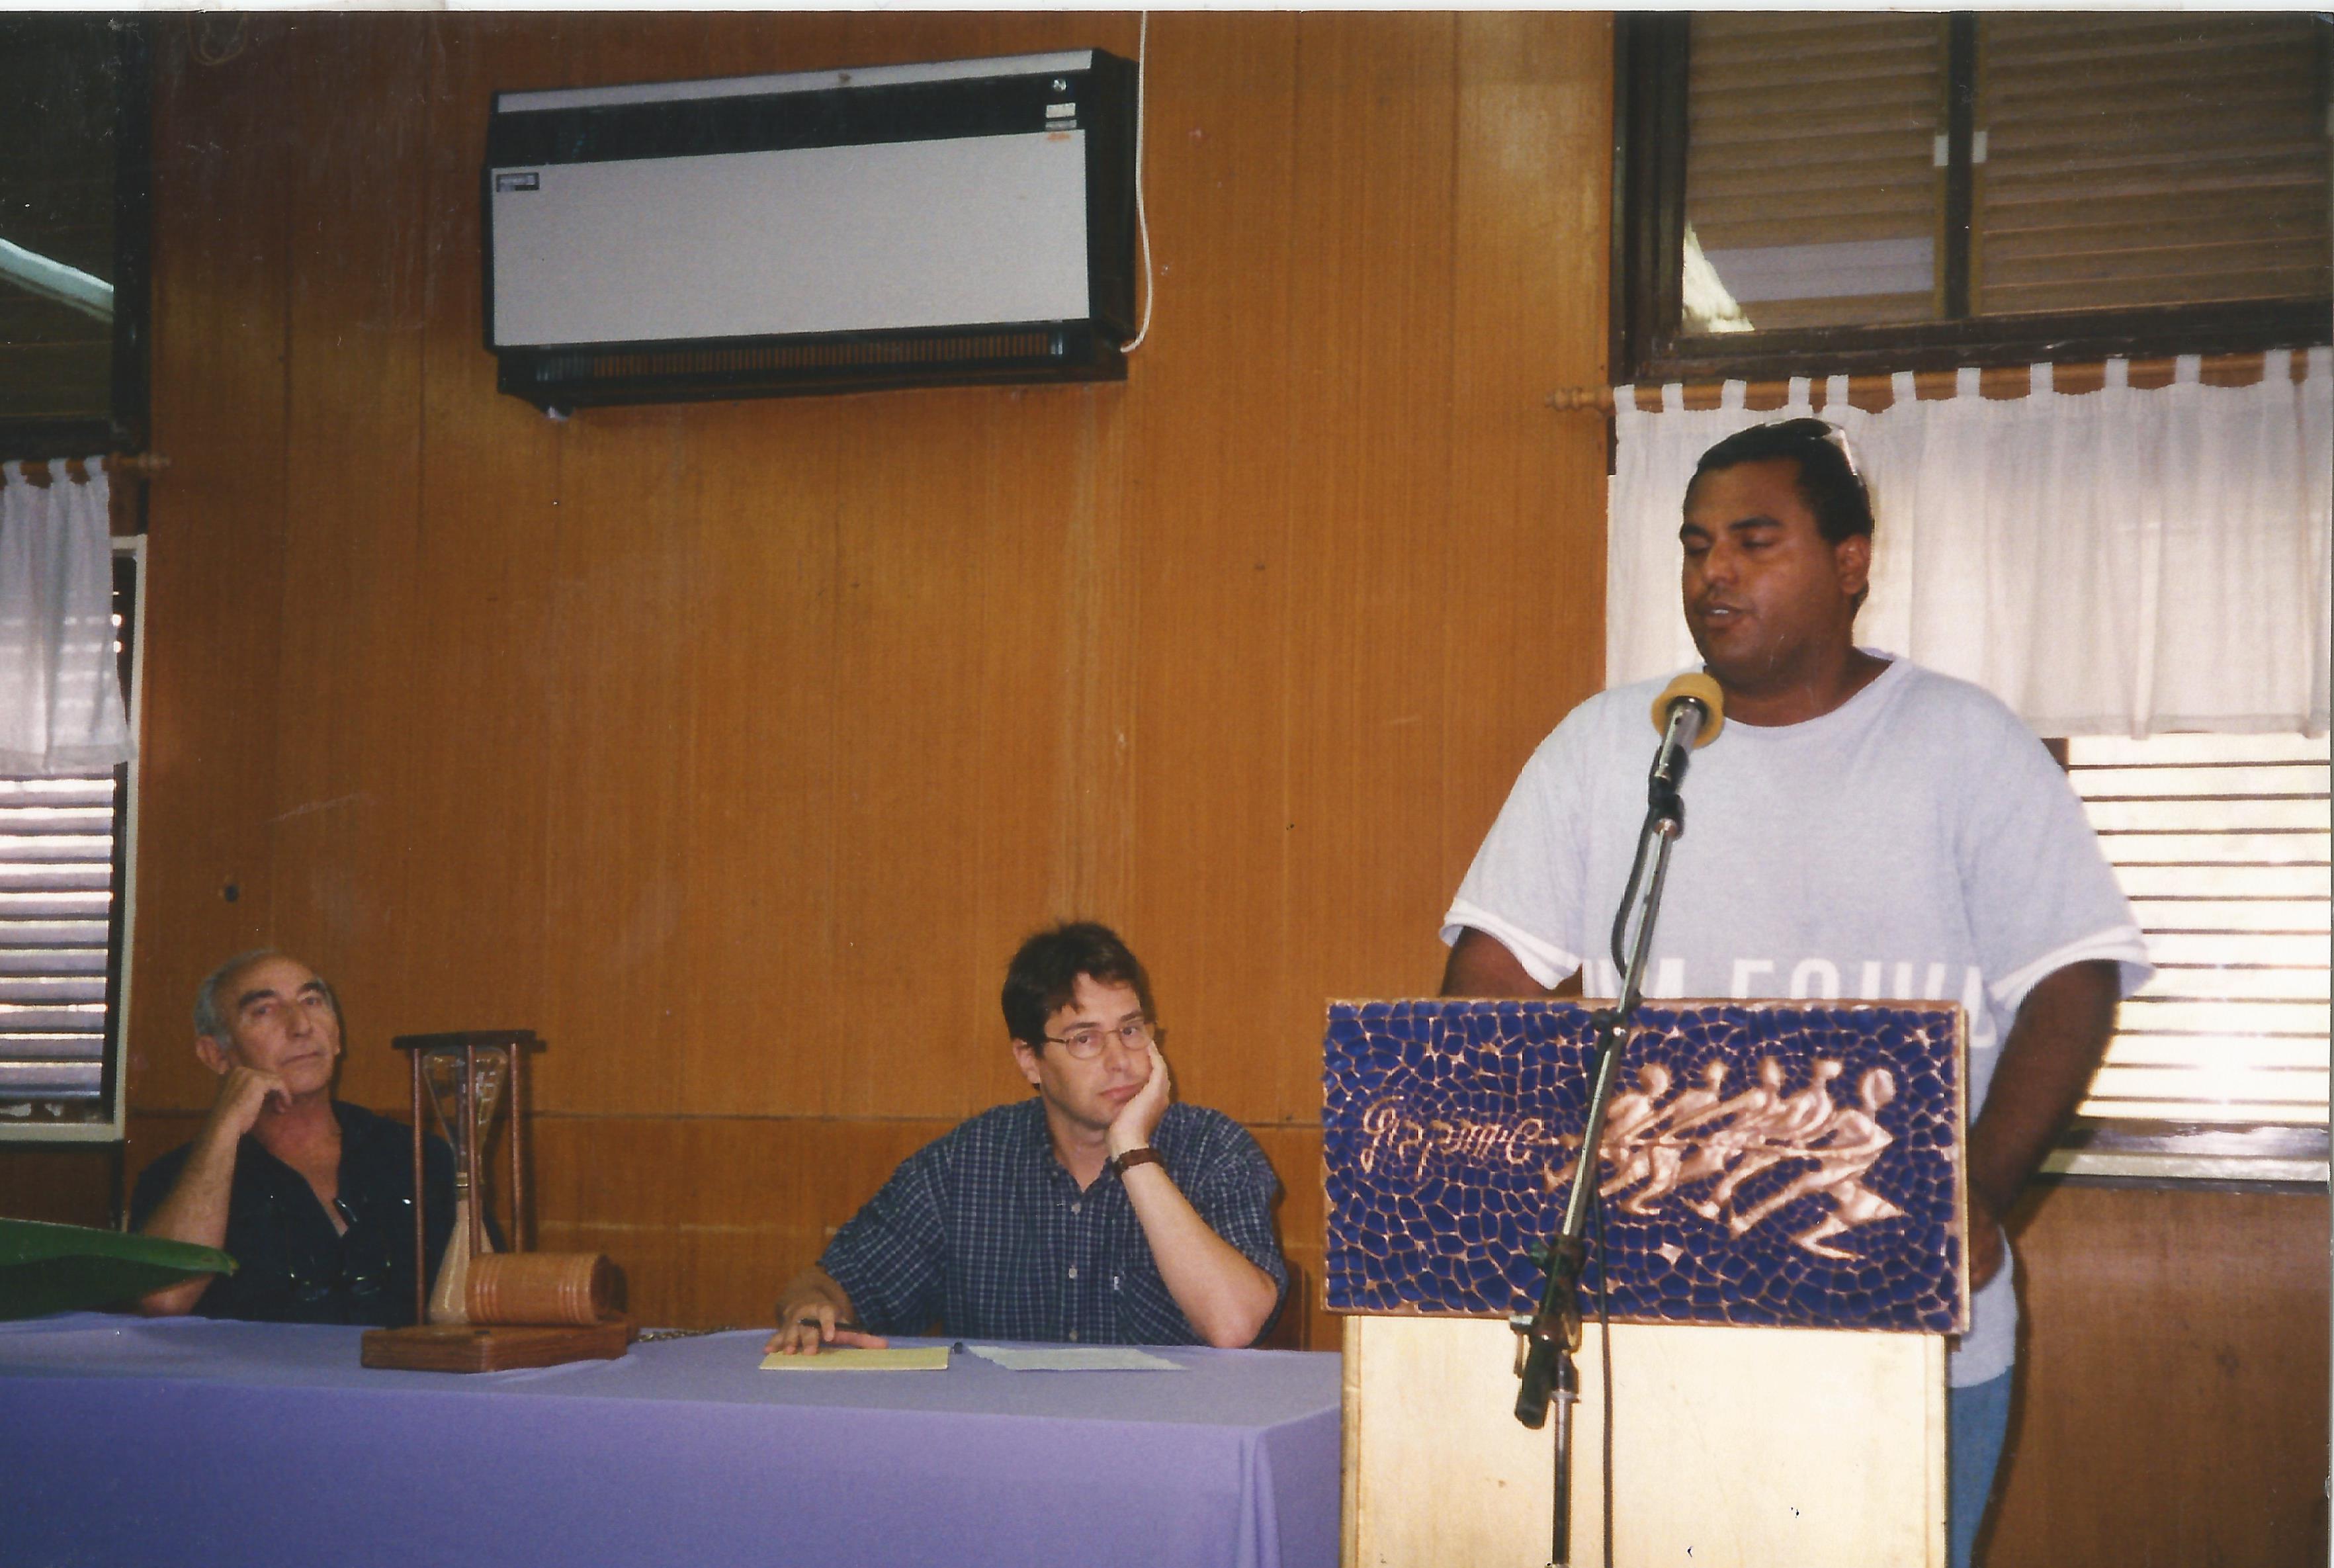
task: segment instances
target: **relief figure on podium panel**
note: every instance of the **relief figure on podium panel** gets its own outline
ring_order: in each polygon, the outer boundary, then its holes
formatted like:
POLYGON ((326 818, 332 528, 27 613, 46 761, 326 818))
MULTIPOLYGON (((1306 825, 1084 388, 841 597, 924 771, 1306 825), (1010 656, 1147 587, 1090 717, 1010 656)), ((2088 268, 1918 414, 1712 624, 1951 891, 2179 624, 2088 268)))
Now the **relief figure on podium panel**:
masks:
POLYGON ((1857 1254, 1826 1244, 1828 1239, 1856 1226, 1902 1214, 1901 1208, 1868 1186, 1862 1180, 1895 1140, 1879 1120, 1879 1113, 1896 1095, 1895 1080, 1885 1067, 1867 1070, 1859 1083, 1860 1104, 1836 1108, 1796 1157, 1814 1160, 1814 1166, 1750 1208, 1729 1216, 1729 1229, 1739 1235, 1801 1197, 1818 1195, 1831 1204, 1833 1211, 1818 1224, 1793 1236, 1794 1243, 1821 1255, 1844 1260, 1857 1254))

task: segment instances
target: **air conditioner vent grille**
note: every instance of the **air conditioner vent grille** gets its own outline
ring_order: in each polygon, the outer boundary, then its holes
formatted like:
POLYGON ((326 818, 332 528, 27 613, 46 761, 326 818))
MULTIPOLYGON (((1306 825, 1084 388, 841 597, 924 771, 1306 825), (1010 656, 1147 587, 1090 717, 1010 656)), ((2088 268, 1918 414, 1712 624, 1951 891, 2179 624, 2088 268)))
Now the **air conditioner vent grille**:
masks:
POLYGON ((562 386, 647 377, 753 375, 757 373, 1040 360, 1062 357, 1066 345, 1059 334, 1026 332, 908 339, 888 338, 699 349, 667 349, 632 353, 597 352, 546 354, 534 365, 534 378, 539 384, 562 386))
POLYGON ((500 388, 551 411, 629 403, 873 390, 885 386, 1117 381, 1125 378, 1124 362, 1115 343, 1085 323, 1046 323, 892 334, 765 339, 699 344, 594 345, 501 353, 500 388))

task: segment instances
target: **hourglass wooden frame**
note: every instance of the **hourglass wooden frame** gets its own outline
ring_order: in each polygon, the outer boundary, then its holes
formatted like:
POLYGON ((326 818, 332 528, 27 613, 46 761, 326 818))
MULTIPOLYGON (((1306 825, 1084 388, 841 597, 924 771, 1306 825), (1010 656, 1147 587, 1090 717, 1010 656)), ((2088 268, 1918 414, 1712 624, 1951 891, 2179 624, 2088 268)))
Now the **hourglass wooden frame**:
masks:
MULTIPOLYGON (((541 1048, 534 1031, 519 1030, 448 1032, 392 1037, 392 1047, 409 1053, 412 1123, 412 1181, 417 1198, 425 1192, 424 1164, 428 1121, 425 1058, 458 1051, 463 1057, 464 1089, 459 1169, 470 1173, 472 1200, 468 1206, 470 1256, 487 1253, 486 1202, 478 1118, 470 1109, 476 1103, 478 1062, 483 1052, 500 1052, 507 1060, 506 1101, 509 1124, 509 1249, 527 1252, 532 1237, 524 1233, 526 1216, 525 1080, 525 1059, 529 1050, 541 1048)), ((415 1202, 415 1324, 427 1324, 429 1295, 426 1204, 415 1202)))

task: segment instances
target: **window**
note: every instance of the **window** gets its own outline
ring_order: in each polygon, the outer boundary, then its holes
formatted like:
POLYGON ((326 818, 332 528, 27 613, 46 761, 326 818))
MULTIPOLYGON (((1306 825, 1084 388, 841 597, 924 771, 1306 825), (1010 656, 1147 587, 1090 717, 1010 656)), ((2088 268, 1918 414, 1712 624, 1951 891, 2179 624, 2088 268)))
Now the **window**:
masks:
POLYGON ((1625 18, 1619 31, 1614 362, 1616 381, 1812 373, 2298 346, 2326 342, 2334 277, 2329 231, 2329 86, 2334 24, 2308 15, 2000 13, 1977 15, 1719 13, 1625 18))
POLYGON ((50 458, 139 450, 143 446, 146 415, 148 72, 141 18, 34 14, 0 16, 0 458, 50 458))
POLYGON ((2056 1166, 2075 1174, 2161 1175, 2326 1182, 2329 1096, 2329 780, 2328 740, 2278 736, 2167 735, 2139 740, 2092 737, 2066 742, 2068 770, 2146 934, 2157 976, 2121 1008, 2118 1032, 2056 1166))
MULTIPOLYGON (((123 1095, 121 1060, 130 924, 137 764, 133 761, 101 774, 80 778, 0 779, 0 1139, 106 1141, 121 1137, 123 1095)), ((133 734, 139 722, 138 652, 143 539, 115 540, 113 599, 117 654, 133 734)))

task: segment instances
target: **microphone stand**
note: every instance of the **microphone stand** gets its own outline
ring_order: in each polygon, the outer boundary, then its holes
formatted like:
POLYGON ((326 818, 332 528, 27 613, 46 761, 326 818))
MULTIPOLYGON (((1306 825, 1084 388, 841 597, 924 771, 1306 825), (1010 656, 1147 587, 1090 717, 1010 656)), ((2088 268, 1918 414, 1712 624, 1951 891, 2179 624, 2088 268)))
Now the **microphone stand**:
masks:
MULTIPOLYGON (((1635 866, 1641 872, 1651 851, 1653 873, 1644 882, 1617 1004, 1592 1015, 1598 1040, 1589 1107, 1562 1225, 1557 1235, 1527 1255, 1548 1275, 1536 1312, 1509 1319, 1526 1346, 1515 1412, 1519 1422, 1535 1431, 1546 1426, 1551 1399, 1556 1406, 1551 1568, 1570 1568, 1573 1411, 1580 1392, 1574 1354, 1582 1343, 1578 1288, 1586 1254, 1584 1237, 1589 1207, 1602 1177, 1601 1139, 1618 1062, 1642 998, 1641 986, 1672 849, 1683 829, 1683 808, 1677 786, 1683 777, 1684 755, 1702 718, 1700 707, 1683 702, 1673 705, 1669 735, 1684 729, 1673 777, 1665 777, 1658 762, 1648 787, 1650 808, 1640 835, 1635 866)), ((1638 877, 1634 872, 1622 914, 1638 893, 1638 877)))

